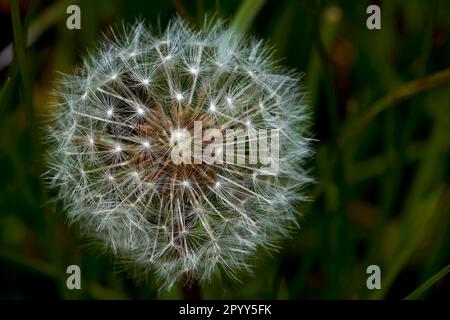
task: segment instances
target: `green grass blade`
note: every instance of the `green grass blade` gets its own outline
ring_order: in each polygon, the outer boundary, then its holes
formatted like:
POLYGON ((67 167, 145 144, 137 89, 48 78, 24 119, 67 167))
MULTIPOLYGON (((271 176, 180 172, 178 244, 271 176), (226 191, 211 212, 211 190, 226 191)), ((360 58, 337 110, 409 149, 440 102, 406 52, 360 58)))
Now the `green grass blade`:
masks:
POLYGON ((412 227, 409 222, 405 217, 401 223, 406 227, 403 228, 408 228, 410 236, 402 241, 402 245, 400 245, 395 256, 388 264, 386 268, 386 274, 382 280, 382 290, 375 290, 371 298, 376 299, 384 299, 392 286, 398 275, 410 259, 424 235, 426 229, 422 227, 427 225, 435 212, 440 198, 442 192, 437 192, 431 195, 427 198, 422 199, 422 206, 418 207, 412 214, 415 216, 421 218, 416 220, 412 227))
POLYGON ((411 293, 403 299, 408 300, 412 300, 417 299, 428 289, 434 284, 441 279, 447 275, 450 271, 450 264, 446 266, 433 276, 431 277, 425 282, 411 293))
POLYGON ((446 83, 450 83, 450 68, 448 69, 442 70, 426 77, 404 84, 395 90, 382 97, 371 106, 366 113, 361 116, 358 121, 345 132, 343 134, 340 139, 341 143, 346 142, 357 135, 360 131, 366 127, 368 123, 384 110, 401 100, 415 95, 419 93, 446 83))
POLYGON ((33 78, 31 72, 30 61, 26 53, 26 47, 25 36, 21 20, 18 0, 14 0, 11 4, 11 13, 13 33, 13 38, 16 62, 19 68, 19 72, 22 84, 22 92, 26 115, 31 134, 31 152, 33 156, 33 162, 30 161, 31 165, 31 170, 38 181, 38 185, 37 193, 41 210, 36 212, 40 217, 45 225, 40 231, 40 235, 43 249, 55 264, 59 265, 61 263, 60 258, 60 253, 58 249, 58 242, 54 241, 56 238, 56 226, 47 206, 48 201, 46 189, 43 179, 42 147, 34 108, 33 93, 33 78))
POLYGON ((239 32, 243 33, 247 32, 255 18, 259 12, 262 8, 266 0, 245 0, 239 8, 234 18, 231 23, 231 28, 239 32))
MULTIPOLYGON (((321 16, 321 21, 320 32, 323 44, 327 52, 335 38, 341 21, 341 17, 342 13, 338 7, 331 6, 326 8, 325 8, 321 16)), ((315 46, 314 48, 313 46, 310 61, 306 75, 307 79, 306 81, 306 85, 309 91, 309 96, 311 100, 311 104, 314 108, 316 105, 317 97, 319 86, 319 81, 321 69, 319 57, 315 46)))
MULTIPOLYGON (((26 45, 20 16, 18 0, 13 0, 11 4, 11 13, 15 55, 19 68, 22 83, 24 100, 26 108, 27 117, 32 131, 33 139, 36 139, 36 125, 32 94, 32 79, 30 73, 29 62, 27 58, 25 49, 26 45)), ((33 147, 37 147, 37 144, 33 143, 33 147)))
POLYGON ((7 105, 5 101, 6 97, 7 97, 7 93, 10 88, 11 82, 11 77, 7 77, 7 78, 0 91, 0 115, 4 114, 3 113, 4 107, 6 110, 7 105))

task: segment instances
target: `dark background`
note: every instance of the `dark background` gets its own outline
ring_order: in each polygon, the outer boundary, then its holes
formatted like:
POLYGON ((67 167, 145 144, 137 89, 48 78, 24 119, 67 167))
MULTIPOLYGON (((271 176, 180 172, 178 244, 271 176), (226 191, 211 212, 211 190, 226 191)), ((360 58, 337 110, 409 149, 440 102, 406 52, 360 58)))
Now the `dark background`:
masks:
MULTIPOLYGON (((206 14, 226 19, 242 31, 267 40, 274 47, 283 64, 304 72, 304 85, 309 94, 313 123, 315 157, 308 165, 318 182, 305 192, 315 200, 299 206, 301 229, 283 243, 278 253, 261 252, 254 261, 254 275, 241 274, 239 284, 226 278, 216 279, 202 288, 202 298, 321 299, 360 299, 403 298, 418 288, 440 270, 449 271, 450 164, 450 2, 443 0, 336 1, 294 0, 270 1, 209 1, 205 0, 141 1, 19 1, 20 21, 11 18, 11 1, 0 0, 0 50, 15 42, 14 55, 0 53, 0 298, 164 299, 183 297, 179 286, 168 292, 159 292, 150 275, 147 282, 136 283, 115 267, 111 257, 78 238, 75 231, 65 224, 64 213, 46 189, 41 178, 45 170, 45 147, 42 125, 43 115, 54 98, 50 93, 59 72, 70 72, 87 50, 94 49, 102 31, 123 21, 131 22, 140 17, 148 23, 165 25, 170 18, 178 14, 199 27, 206 14), (66 266, 78 264, 82 272, 82 290, 69 291, 66 287, 66 266), (66 29, 66 6, 77 3, 81 9, 82 30, 66 29), (382 30, 366 29, 366 9, 371 3, 381 6, 382 30), (366 267, 373 264, 379 265, 382 273, 382 290, 368 291, 366 267), (25 46, 25 31, 28 31, 29 47, 25 46)), ((443 298, 449 296, 449 280, 440 273, 431 287, 411 296, 415 298, 443 298)))

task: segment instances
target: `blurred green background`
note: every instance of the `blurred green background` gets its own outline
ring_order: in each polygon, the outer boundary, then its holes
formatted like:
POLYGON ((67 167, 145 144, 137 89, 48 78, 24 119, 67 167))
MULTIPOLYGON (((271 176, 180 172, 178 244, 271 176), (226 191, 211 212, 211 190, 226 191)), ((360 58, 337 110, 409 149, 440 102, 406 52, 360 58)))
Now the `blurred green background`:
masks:
POLYGON ((333 1, 299 0, 210 1, 206 0, 140 1, 81 0, 65 1, 0 1, 0 149, 0 298, 162 299, 183 297, 181 287, 176 287, 169 292, 159 292, 150 276, 147 282, 134 283, 128 275, 115 267, 112 258, 78 238, 75 231, 65 226, 64 213, 45 188, 41 177, 45 169, 42 123, 46 108, 54 99, 50 93, 59 71, 70 72, 87 50, 94 48, 103 30, 122 21, 133 22, 135 18, 143 18, 147 23, 164 25, 177 13, 196 26, 200 26, 206 14, 226 19, 238 29, 269 41, 283 64, 304 72, 304 86, 308 93, 312 112, 315 156, 308 165, 318 182, 306 192, 314 201, 299 205, 301 230, 282 243, 278 253, 261 252, 254 260, 254 275, 241 274, 239 284, 223 277, 202 287, 202 298, 323 299, 361 299, 404 298, 418 288, 410 298, 445 298, 450 294, 450 280, 443 275, 449 271, 450 234, 448 230, 450 215, 450 2, 445 0, 333 1), (66 267, 72 264, 80 265, 82 273, 82 290, 67 290, 66 285, 66 267), (66 25, 66 9, 69 4, 78 4, 81 9, 81 30, 67 30, 66 25), (381 6, 382 30, 368 30, 366 9, 371 3, 381 6), (366 268, 373 264, 381 266, 382 290, 368 290, 366 268))

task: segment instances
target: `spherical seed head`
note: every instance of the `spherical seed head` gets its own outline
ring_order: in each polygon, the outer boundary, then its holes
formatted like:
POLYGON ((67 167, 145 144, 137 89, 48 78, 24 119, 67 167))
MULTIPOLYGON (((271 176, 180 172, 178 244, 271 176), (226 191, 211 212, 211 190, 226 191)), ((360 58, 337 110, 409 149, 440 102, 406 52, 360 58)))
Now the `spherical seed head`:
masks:
MULTIPOLYGON (((194 31, 180 19, 174 19, 164 31, 150 31, 141 22, 125 29, 122 35, 111 34, 105 37, 96 54, 85 58, 83 65, 74 75, 64 76, 57 91, 59 102, 55 107, 50 132, 54 145, 50 152, 50 183, 59 190, 59 197, 66 206, 69 221, 78 223, 84 234, 99 240, 125 263, 138 267, 140 275, 153 270, 163 286, 170 287, 186 274, 206 281, 217 271, 233 274, 240 269, 249 269, 248 260, 259 247, 273 248, 278 239, 286 235, 296 220, 295 202, 304 199, 298 190, 310 181, 302 168, 303 161, 310 153, 306 136, 308 119, 298 76, 278 66, 271 58, 271 51, 260 42, 251 41, 231 31, 217 21, 208 23, 199 31, 194 31), (278 170, 270 170, 270 164, 250 161, 250 153, 237 154, 234 162, 175 164, 171 158, 173 133, 180 135, 191 132, 195 121, 201 121, 203 133, 207 128, 254 130, 277 130, 279 138, 278 170)), ((227 148, 226 143, 215 152, 223 156, 227 148)), ((270 154, 261 160, 274 160, 274 154, 270 154)))

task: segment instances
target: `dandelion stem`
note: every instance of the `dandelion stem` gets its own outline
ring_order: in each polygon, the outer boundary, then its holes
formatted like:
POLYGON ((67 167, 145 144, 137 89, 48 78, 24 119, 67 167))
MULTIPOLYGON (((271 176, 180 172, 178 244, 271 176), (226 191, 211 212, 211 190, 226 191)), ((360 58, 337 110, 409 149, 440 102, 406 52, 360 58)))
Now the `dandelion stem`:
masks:
POLYGON ((189 278, 185 277, 183 280, 182 293, 184 301, 185 300, 201 300, 202 298, 201 289, 197 279, 195 277, 191 277, 189 278))

